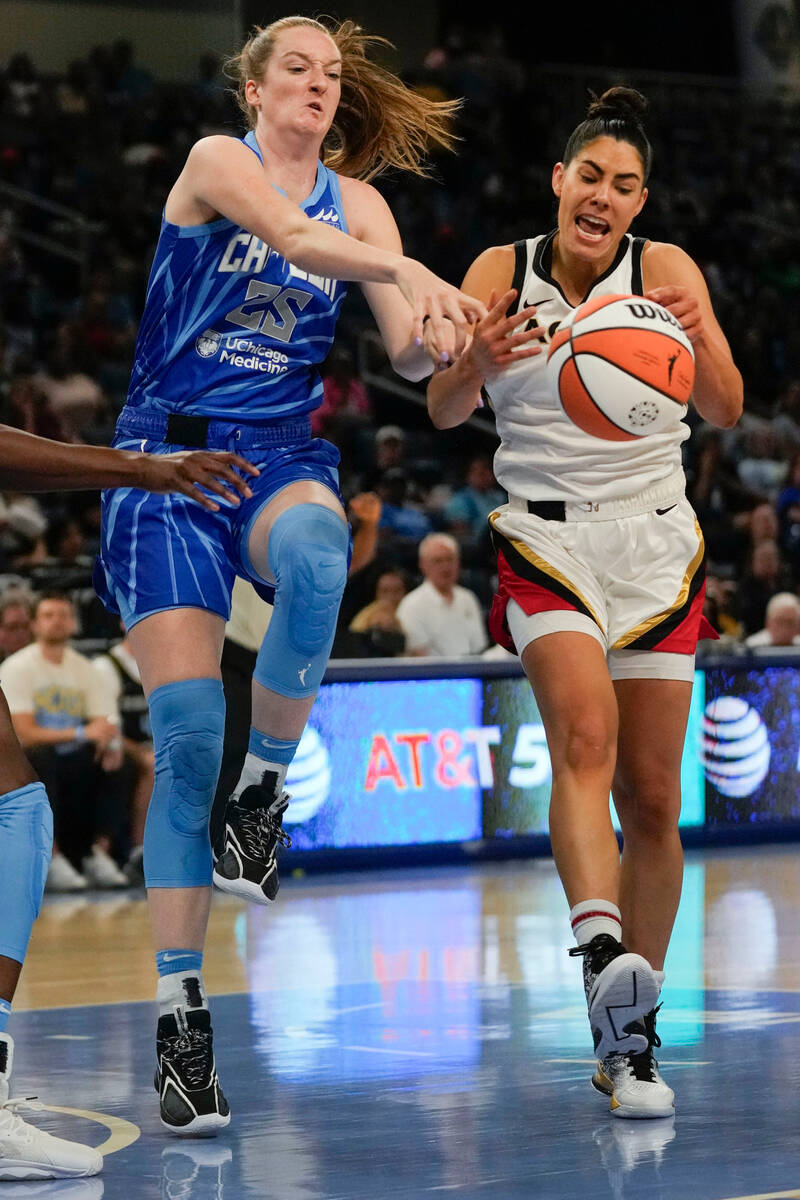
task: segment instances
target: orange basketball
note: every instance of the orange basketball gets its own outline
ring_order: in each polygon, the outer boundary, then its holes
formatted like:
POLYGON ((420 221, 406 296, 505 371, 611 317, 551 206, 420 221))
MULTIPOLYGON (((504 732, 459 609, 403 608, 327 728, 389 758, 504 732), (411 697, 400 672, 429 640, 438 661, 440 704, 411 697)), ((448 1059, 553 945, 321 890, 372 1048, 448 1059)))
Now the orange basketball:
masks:
POLYGON ((677 319, 665 308, 640 296, 605 295, 590 300, 576 309, 557 330, 548 348, 548 377, 567 415, 581 430, 605 440, 627 441, 667 430, 685 415, 694 380, 694 356, 692 346, 677 319))

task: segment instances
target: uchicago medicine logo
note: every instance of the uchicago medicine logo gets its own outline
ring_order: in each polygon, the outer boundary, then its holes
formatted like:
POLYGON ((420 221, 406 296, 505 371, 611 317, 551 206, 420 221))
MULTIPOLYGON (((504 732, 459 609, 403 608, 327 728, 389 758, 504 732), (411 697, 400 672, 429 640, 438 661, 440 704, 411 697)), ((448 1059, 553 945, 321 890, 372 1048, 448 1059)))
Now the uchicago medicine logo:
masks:
POLYGON ((706 777, 723 795, 733 798, 742 798, 751 795, 765 779, 769 766, 771 753, 768 732, 758 712, 740 697, 722 696, 713 700, 706 706, 702 728, 701 759, 706 777))

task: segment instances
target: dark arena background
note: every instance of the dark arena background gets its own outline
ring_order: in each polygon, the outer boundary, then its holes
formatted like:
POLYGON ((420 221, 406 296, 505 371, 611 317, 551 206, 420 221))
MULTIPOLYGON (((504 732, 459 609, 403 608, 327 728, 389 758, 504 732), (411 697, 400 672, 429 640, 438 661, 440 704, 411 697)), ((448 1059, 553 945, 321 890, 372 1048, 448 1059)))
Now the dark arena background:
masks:
MULTIPOLYGON (((137 846, 135 761, 119 783, 106 874, 86 866, 98 812, 74 795, 61 848, 68 874, 51 877, 8 1027, 16 1042, 15 1094, 42 1096, 41 1126, 103 1148, 104 1173, 88 1179, 0 1184, 2 1196, 87 1200, 416 1200, 440 1194, 500 1200, 789 1200, 800 1195, 800 787, 800 619, 780 643, 763 635, 771 598, 800 591, 800 3, 782 0, 709 3, 487 6, 359 0, 332 15, 353 18, 397 47, 385 60, 431 98, 463 97, 457 153, 435 155, 430 180, 391 175, 376 181, 396 216, 406 251, 455 284, 481 250, 553 227, 551 172, 592 91, 625 82, 647 95, 654 162, 648 201, 632 232, 682 246, 700 266, 744 382, 745 414, 733 430, 713 430, 691 410, 683 465, 708 552, 706 615, 720 638, 701 642, 682 771, 683 894, 666 965, 660 1063, 677 1096, 674 1119, 617 1121, 589 1084, 593 1063, 578 961, 568 957, 568 910, 550 854, 547 827, 551 771, 543 724, 517 659, 497 648, 455 660, 404 657, 397 639, 350 627, 388 563, 416 586, 418 541, 432 529, 453 532, 460 544, 462 576, 487 617, 496 581, 488 533, 464 511, 464 497, 499 503, 487 463, 497 442, 486 408, 455 430, 435 432, 425 409, 425 389, 394 376, 358 288, 351 288, 323 374, 327 397, 314 430, 340 447, 342 491, 356 531, 369 522, 362 497, 376 492, 383 507, 371 559, 347 585, 331 664, 290 772, 280 900, 263 909, 215 892, 204 971, 215 1020, 217 1061, 234 1117, 217 1139, 173 1139, 161 1128, 153 1085, 154 971, 137 846)), ((139 0, 135 3, 0 0, 0 422, 64 441, 108 444, 125 397, 162 206, 193 142, 208 133, 241 133, 222 65, 251 27, 287 14, 243 0, 139 0)), ((52 588, 70 596, 76 613, 75 648, 95 659, 122 636, 91 587, 99 529, 98 493, 0 496, 0 655, 4 661, 31 641, 30 602, 52 588)), ((229 723, 248 726, 240 692, 229 693, 229 723)), ((252 670, 254 650, 236 642, 239 667, 252 670)))

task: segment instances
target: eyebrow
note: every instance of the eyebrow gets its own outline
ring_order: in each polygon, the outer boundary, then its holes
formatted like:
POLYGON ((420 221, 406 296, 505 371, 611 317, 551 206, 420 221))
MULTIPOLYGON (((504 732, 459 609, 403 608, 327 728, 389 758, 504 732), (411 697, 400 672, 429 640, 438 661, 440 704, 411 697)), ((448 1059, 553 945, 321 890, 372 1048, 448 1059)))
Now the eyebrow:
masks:
MULTIPOLYGON (((302 52, 293 50, 289 50, 282 55, 283 58, 293 56, 302 59, 311 64, 315 61, 319 61, 313 59, 308 55, 302 52)), ((321 64, 325 67, 335 65, 341 65, 342 60, 340 55, 321 64)))
MULTIPOLYGON (((614 176, 615 179, 628 179, 641 180, 641 175, 637 172, 630 172, 626 173, 619 173, 614 176)), ((586 165, 594 169, 601 175, 605 173, 603 168, 591 160, 587 159, 581 160, 582 164, 586 165)))

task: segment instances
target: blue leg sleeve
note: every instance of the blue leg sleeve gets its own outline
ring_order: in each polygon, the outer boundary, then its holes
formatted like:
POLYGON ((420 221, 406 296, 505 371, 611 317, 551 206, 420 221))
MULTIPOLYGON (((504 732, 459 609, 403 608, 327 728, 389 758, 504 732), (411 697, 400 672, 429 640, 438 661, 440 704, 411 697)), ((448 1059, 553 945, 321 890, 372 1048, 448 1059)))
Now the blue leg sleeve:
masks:
POLYGON ((0 796, 0 849, 2 853, 2 867, 0 871, 0 955, 23 963, 33 923, 40 909, 52 849, 53 829, 52 813, 43 784, 36 782, 0 796))
POLYGON ((212 862, 208 824, 222 756, 225 712, 223 689, 219 679, 201 678, 166 684, 152 691, 149 702, 155 752, 155 783, 146 821, 143 856, 146 886, 151 887, 184 887, 211 886, 212 862))
POLYGON ((257 658, 254 677, 261 685, 289 698, 306 698, 317 691, 326 667, 335 632, 339 607, 347 576, 349 529, 340 516, 325 506, 306 502, 286 510, 275 521, 269 536, 268 558, 276 583, 273 615, 257 658))

